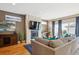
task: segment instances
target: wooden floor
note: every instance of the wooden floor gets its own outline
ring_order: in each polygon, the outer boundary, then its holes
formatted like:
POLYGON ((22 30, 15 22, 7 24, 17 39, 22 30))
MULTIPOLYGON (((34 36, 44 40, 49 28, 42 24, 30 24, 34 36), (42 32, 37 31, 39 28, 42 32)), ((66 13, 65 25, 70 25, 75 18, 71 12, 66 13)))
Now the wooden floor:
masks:
POLYGON ((27 49, 24 48, 25 43, 24 45, 24 43, 20 43, 18 44, 6 47, 1 47, 0 50, 0 55, 30 55, 30 54, 27 49))

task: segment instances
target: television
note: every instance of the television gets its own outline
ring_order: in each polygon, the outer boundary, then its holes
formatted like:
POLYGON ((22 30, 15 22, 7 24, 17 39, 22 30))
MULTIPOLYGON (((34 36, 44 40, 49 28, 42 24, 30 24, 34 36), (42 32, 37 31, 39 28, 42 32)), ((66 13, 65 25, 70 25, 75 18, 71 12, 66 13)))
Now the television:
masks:
POLYGON ((34 21, 30 21, 29 24, 29 29, 34 30, 39 30, 39 28, 40 22, 34 21))

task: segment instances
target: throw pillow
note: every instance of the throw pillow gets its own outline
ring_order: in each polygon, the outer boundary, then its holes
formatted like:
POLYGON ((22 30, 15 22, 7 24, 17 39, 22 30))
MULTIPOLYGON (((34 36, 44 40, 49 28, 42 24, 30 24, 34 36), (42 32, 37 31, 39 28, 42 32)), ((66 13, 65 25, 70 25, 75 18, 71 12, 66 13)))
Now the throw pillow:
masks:
POLYGON ((59 38, 65 43, 67 43, 71 41, 72 39, 72 37, 66 37, 64 38, 59 38))
POLYGON ((64 44, 62 40, 58 39, 56 40, 52 40, 49 42, 49 46, 55 48, 64 44))
POLYGON ((48 45, 48 40, 46 39, 40 38, 39 38, 35 39, 35 40, 43 44, 48 45))

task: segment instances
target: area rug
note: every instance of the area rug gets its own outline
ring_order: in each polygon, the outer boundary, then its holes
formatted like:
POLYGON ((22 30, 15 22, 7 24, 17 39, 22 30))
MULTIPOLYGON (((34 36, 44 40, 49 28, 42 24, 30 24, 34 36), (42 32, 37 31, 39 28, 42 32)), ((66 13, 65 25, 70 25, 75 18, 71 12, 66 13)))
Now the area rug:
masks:
POLYGON ((24 45, 25 48, 31 53, 32 53, 32 45, 30 44, 26 44, 28 45, 24 45))

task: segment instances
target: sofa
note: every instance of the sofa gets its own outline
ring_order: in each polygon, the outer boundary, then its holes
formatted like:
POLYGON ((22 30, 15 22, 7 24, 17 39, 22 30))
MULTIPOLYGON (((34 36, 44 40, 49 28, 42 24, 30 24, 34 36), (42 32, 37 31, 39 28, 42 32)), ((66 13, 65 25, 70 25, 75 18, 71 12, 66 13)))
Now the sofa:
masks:
MULTIPOLYGON (((61 38, 61 41, 63 39, 64 44, 59 46, 55 48, 53 48, 47 45, 40 42, 36 40, 33 40, 31 41, 32 45, 32 55, 72 55, 76 49, 77 43, 76 42, 77 40, 75 38, 71 37, 67 37, 65 38, 61 38), (65 40, 66 40, 66 41, 65 42, 65 40), (68 40, 68 41, 67 42, 67 40, 68 40)), ((43 38, 38 38, 41 39, 43 38)))

